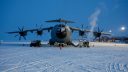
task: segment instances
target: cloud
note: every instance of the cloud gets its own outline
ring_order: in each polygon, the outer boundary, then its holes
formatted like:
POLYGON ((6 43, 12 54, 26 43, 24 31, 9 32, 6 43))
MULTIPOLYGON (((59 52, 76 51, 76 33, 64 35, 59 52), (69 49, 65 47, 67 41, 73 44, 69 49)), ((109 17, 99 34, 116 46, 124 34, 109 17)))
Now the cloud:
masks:
POLYGON ((101 11, 100 9, 96 9, 96 11, 89 17, 90 23, 91 26, 95 26, 96 25, 98 20, 98 16, 100 15, 101 11))

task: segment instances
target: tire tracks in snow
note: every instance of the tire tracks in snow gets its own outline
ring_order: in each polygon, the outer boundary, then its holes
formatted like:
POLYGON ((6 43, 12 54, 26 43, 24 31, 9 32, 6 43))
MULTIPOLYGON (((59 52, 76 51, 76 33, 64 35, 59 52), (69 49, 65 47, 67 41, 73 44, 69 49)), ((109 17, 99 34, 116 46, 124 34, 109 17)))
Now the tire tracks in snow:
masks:
POLYGON ((128 64, 119 63, 111 62, 113 63, 109 63, 106 68, 107 68, 106 71, 109 72, 128 72, 128 64))
POLYGON ((59 71, 63 69, 62 68, 66 67, 67 64, 68 67, 73 65, 74 64, 73 61, 67 60, 69 61, 65 61, 61 64, 56 67, 58 68, 55 68, 54 72, 61 72, 59 71))
POLYGON ((6 70, 2 71, 5 72, 11 71, 14 72, 11 70, 15 70, 16 69, 25 67, 26 68, 31 67, 40 63, 42 64, 43 62, 43 64, 48 62, 46 61, 40 60, 36 60, 38 61, 34 61, 26 64, 19 65, 21 66, 16 66, 12 68, 10 68, 6 70))
MULTIPOLYGON (((57 66, 53 64, 53 65, 49 63, 51 62, 55 59, 56 59, 57 58, 53 58, 54 59, 44 59, 42 60, 38 59, 35 61, 25 64, 19 65, 21 64, 15 64, 15 67, 10 68, 3 71, 1 72, 9 72, 7 71, 11 72, 9 71, 14 72, 14 70, 19 70, 20 69, 25 70, 25 71, 30 69, 32 67, 37 67, 38 68, 38 72, 43 72, 44 70, 44 72, 50 69, 54 70, 56 67, 57 66), (40 65, 41 63, 42 67, 38 66, 39 65, 40 65)), ((58 58, 57 59, 58 60, 63 58, 60 57, 58 58)), ((18 63, 23 63, 21 61, 18 63)))
POLYGON ((18 53, 15 53, 4 58, 2 58, 0 59, 0 63, 1 65, 9 61, 10 60, 12 60, 12 57, 14 59, 18 57, 23 57, 23 56, 31 54, 33 51, 34 50, 30 50, 23 52, 19 52, 17 56, 16 54, 18 53), (27 52, 29 53, 24 53, 27 52), (13 55, 14 55, 14 56, 13 57, 13 55))

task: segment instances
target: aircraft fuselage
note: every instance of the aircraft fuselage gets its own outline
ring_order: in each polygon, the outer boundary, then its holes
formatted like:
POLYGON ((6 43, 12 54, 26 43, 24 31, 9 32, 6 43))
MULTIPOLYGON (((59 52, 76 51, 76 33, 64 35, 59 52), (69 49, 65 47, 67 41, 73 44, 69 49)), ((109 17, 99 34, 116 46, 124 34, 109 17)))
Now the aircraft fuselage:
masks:
POLYGON ((58 24, 60 25, 55 25, 51 31, 51 38, 49 42, 52 43, 58 42, 59 43, 66 43, 66 44, 71 42, 71 31, 70 27, 63 24, 58 24))

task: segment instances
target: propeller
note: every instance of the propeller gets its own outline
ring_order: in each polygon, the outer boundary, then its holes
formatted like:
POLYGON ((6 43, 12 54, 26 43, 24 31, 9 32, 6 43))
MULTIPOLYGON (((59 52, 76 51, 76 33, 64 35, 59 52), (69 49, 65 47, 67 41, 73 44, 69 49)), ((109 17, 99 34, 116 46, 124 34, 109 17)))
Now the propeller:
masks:
POLYGON ((79 36, 84 36, 85 32, 83 31, 79 31, 79 36))
POLYGON ((14 36, 16 37, 19 36, 19 40, 21 40, 21 36, 22 37, 26 40, 27 31, 24 30, 24 27, 20 28, 18 26, 19 31, 15 33, 19 33, 18 34, 14 36))
MULTIPOLYGON (((43 34, 42 25, 42 23, 38 29, 37 29, 36 33, 39 37, 40 36, 43 34)), ((37 28, 37 23, 36 26, 37 28)))
POLYGON ((43 32, 42 30, 37 30, 37 32, 36 32, 38 36, 40 36, 44 33, 43 32))
POLYGON ((101 30, 98 26, 97 31, 94 31, 93 33, 95 37, 94 41, 95 40, 98 38, 99 38, 99 42, 100 42, 100 38, 102 34, 103 30, 104 29, 101 30))
POLYGON ((81 24, 81 29, 83 29, 79 31, 79 36, 84 36, 85 34, 85 32, 83 28, 83 24, 81 24))

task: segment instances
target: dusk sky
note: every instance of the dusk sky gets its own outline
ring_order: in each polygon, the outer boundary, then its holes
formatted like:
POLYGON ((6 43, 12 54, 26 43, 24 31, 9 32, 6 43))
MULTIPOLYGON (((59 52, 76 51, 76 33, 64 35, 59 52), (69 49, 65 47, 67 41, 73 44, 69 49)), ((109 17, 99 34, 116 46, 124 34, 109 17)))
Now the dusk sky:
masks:
MULTIPOLYGON (((93 23, 95 24, 101 28, 104 29, 105 32, 109 32, 109 30, 111 30, 113 35, 118 36, 128 36, 128 0, 0 0, 0 40, 11 41, 16 41, 20 38, 16 37, 15 39, 15 33, 14 35, 6 34, 5 32, 15 31, 18 30, 18 27, 25 27, 25 29, 30 29, 37 28, 41 26, 44 27, 48 27, 53 26, 57 23, 47 23, 43 21, 49 20, 61 18, 69 20, 76 22, 68 25, 71 26, 81 28, 81 24, 84 24, 84 28, 86 29, 86 26, 91 26, 89 25, 93 23), (125 31, 120 31, 120 27, 125 25, 126 29, 125 31), (36 25, 37 23, 38 27, 36 25)), ((28 39, 26 40, 43 39, 48 40, 50 37, 50 33, 49 33, 46 31, 45 31, 43 36, 39 37, 35 34, 29 33, 28 34, 26 38, 28 39)), ((74 32, 72 37, 74 38, 78 36, 78 32, 74 32)))

